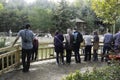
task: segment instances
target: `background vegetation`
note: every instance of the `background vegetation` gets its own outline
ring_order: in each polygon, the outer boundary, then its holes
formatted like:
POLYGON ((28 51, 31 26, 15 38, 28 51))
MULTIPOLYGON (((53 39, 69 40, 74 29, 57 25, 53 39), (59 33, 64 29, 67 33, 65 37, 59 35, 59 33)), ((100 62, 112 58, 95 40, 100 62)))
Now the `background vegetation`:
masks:
POLYGON ((62 80, 119 80, 120 78, 119 74, 120 76, 120 68, 119 64, 113 64, 110 66, 104 67, 100 69, 98 69, 94 68, 92 72, 90 71, 89 70, 84 73, 80 73, 80 71, 78 71, 75 73, 69 75, 62 80))
POLYGON ((110 28, 111 30, 115 30, 115 27, 114 28, 111 28, 112 25, 116 26, 116 30, 118 30, 120 21, 119 16, 120 11, 119 8, 119 0, 74 0, 74 2, 72 3, 70 3, 66 0, 61 0, 61 2, 57 3, 56 3, 51 0, 36 0, 36 2, 29 4, 24 0, 0 0, 0 31, 4 32, 8 32, 10 29, 15 32, 16 32, 23 27, 22 26, 26 23, 30 23, 32 26, 33 30, 34 30, 37 32, 52 32, 56 30, 56 28, 59 29, 63 29, 64 31, 69 27, 74 27, 75 25, 76 24, 69 21, 72 19, 79 18, 85 21, 86 23, 87 31, 93 31, 94 29, 105 30, 106 28, 110 28))

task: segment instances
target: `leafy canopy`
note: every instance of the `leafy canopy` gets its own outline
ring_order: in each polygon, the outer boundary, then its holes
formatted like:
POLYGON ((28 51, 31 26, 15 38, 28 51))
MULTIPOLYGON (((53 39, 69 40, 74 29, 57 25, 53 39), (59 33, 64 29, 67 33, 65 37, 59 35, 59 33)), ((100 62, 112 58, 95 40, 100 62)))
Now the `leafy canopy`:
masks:
POLYGON ((119 10, 120 6, 120 0, 92 0, 92 6, 91 6, 94 11, 96 14, 96 15, 102 19, 103 19, 103 22, 106 23, 115 24, 116 20, 119 18, 120 14, 120 8, 119 10))

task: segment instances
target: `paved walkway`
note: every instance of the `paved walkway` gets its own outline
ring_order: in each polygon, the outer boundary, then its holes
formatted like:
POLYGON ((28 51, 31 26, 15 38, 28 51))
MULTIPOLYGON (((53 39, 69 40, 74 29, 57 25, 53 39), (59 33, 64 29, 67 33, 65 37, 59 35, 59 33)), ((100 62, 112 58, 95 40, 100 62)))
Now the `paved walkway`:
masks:
POLYGON ((76 71, 76 70, 80 70, 82 72, 86 72, 84 71, 88 69, 92 70, 93 67, 98 67, 98 68, 106 65, 106 63, 96 62, 83 62, 79 64, 74 63, 74 61, 72 61, 71 65, 66 65, 68 64, 58 66, 55 64, 55 60, 49 60, 45 61, 40 61, 31 63, 31 65, 30 72, 26 73, 23 73, 22 70, 18 70, 10 72, 6 74, 3 74, 0 78, 0 80, 63 80, 61 79, 70 73, 72 73, 76 71))

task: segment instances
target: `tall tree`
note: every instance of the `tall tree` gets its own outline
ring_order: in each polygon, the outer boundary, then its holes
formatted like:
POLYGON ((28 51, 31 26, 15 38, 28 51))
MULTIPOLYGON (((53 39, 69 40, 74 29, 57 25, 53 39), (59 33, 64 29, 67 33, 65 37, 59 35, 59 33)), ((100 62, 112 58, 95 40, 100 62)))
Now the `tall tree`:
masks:
POLYGON ((113 24, 114 25, 113 28, 113 33, 115 33, 115 24, 118 19, 120 15, 120 8, 119 10, 120 6, 120 0, 92 0, 92 8, 98 17, 100 17, 103 21, 105 23, 113 24))
POLYGON ((0 10, 3 9, 3 6, 0 2, 0 10))
POLYGON ((61 1, 56 9, 55 11, 54 9, 53 16, 54 24, 56 28, 56 29, 60 29, 65 30, 70 27, 72 27, 72 25, 70 21, 73 17, 74 15, 74 11, 72 10, 71 9, 68 5, 66 1, 67 0, 61 0, 61 1))
POLYGON ((52 13, 51 10, 47 9, 43 9, 39 7, 36 8, 35 6, 34 10, 33 8, 31 12, 30 12, 28 17, 29 17, 30 24, 31 22, 34 28, 35 29, 39 29, 41 31, 46 31, 50 29, 51 29, 52 25, 52 21, 51 18, 52 14, 50 13, 52 13))

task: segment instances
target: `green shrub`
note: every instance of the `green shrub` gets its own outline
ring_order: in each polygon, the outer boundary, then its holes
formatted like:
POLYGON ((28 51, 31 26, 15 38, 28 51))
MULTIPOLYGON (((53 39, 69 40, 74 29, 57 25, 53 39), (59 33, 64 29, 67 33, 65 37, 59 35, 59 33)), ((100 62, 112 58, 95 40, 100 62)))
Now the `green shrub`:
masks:
POLYGON ((89 70, 84 73, 80 73, 80 71, 74 72, 76 73, 71 74, 64 78, 62 79, 65 80, 120 80, 120 64, 113 64, 113 65, 101 68, 102 69, 96 69, 96 68, 92 70, 94 71, 90 72, 89 70))
POLYGON ((5 46, 5 43, 6 39, 4 38, 0 38, 0 48, 1 48, 5 46))

